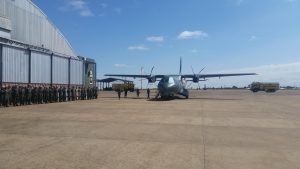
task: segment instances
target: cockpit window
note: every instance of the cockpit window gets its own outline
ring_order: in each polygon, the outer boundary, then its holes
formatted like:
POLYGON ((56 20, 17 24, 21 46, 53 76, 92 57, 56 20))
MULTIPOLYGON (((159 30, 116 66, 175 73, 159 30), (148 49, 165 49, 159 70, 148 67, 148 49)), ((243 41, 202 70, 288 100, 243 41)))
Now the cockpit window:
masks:
POLYGON ((165 82, 169 82, 169 77, 167 76, 165 77, 164 77, 163 81, 165 82))
POLYGON ((169 77, 169 81, 167 81, 171 84, 174 84, 175 82, 173 77, 169 77))

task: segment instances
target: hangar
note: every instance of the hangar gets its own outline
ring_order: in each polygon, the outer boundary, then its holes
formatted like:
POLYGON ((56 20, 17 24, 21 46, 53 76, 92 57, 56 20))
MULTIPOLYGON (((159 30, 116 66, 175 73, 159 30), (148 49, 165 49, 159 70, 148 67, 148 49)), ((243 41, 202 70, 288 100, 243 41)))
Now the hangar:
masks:
POLYGON ((0 0, 0 81, 1 85, 12 84, 36 84, 82 86, 95 86, 96 78, 96 64, 95 60, 77 55, 67 40, 59 30, 37 6, 30 0, 0 0))

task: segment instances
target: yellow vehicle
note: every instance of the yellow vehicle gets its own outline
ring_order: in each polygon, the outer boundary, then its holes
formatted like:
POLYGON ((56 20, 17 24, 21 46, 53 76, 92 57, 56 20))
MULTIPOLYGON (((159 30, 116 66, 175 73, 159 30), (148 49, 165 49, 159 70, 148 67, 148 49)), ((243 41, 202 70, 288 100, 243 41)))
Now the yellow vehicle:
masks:
POLYGON ((118 83, 112 84, 112 89, 115 91, 120 91, 118 90, 122 91, 126 91, 125 90, 133 92, 134 90, 134 86, 133 82, 126 82, 122 83, 118 83))

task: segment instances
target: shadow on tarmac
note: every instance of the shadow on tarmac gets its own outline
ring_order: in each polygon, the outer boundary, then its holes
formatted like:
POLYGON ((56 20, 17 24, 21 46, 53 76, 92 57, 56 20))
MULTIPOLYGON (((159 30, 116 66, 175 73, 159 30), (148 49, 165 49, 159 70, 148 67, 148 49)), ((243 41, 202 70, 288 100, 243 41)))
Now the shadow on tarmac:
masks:
MULTIPOLYGON (((199 98, 188 98, 188 99, 176 96, 175 97, 165 98, 154 98, 148 99, 144 97, 126 97, 128 98, 121 97, 121 100, 126 99, 140 100, 155 101, 164 101, 181 100, 226 100, 228 101, 233 100, 231 101, 238 100, 243 100, 241 99, 225 98, 207 98, 209 97, 203 98, 205 97, 199 98)), ((112 96, 110 97, 100 97, 103 98, 111 98, 109 99, 113 98, 118 99, 118 97, 114 97, 112 96)))

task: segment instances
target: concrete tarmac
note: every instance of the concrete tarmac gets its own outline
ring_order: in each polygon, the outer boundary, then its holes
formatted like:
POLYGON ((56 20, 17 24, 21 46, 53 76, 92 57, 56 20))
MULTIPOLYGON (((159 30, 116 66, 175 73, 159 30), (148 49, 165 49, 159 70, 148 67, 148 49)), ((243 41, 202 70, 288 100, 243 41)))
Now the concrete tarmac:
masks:
POLYGON ((206 91, 192 91, 189 100, 184 99, 165 101, 148 101, 143 90, 140 98, 135 97, 135 93, 129 93, 128 98, 118 100, 116 92, 100 92, 99 100, 69 102, 53 104, 36 105, 20 107, 0 108, 0 169, 300 169, 300 90, 284 90, 273 93, 255 93, 245 90, 208 90, 206 91))

